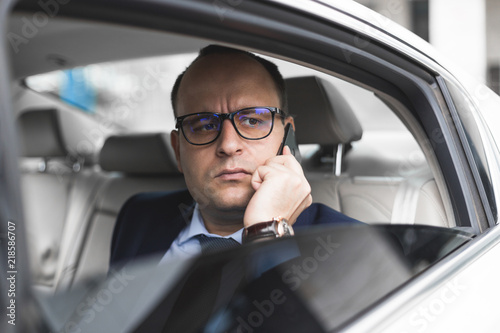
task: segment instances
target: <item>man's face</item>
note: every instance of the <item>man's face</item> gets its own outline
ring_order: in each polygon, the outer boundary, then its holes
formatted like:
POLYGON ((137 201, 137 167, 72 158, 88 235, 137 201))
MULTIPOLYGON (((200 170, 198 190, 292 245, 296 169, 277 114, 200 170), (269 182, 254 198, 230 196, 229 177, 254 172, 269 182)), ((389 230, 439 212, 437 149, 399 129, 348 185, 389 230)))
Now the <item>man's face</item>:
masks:
MULTIPOLYGON (((240 137, 229 120, 224 121, 220 135, 216 141, 207 145, 197 146, 188 143, 180 132, 173 131, 171 137, 177 160, 179 170, 184 174, 188 189, 200 206, 202 213, 218 214, 239 216, 243 214, 248 203, 254 192, 250 182, 253 173, 258 166, 263 164, 270 158, 276 155, 284 135, 284 125, 280 116, 276 116, 272 133, 266 138, 259 140, 248 140, 240 137)), ((280 101, 274 84, 268 72, 255 60, 243 55, 210 55, 197 61, 186 73, 179 89, 177 103, 177 116, 200 112, 229 113, 245 108, 257 106, 280 107, 280 101)), ((290 118, 285 122, 291 122, 290 118)))

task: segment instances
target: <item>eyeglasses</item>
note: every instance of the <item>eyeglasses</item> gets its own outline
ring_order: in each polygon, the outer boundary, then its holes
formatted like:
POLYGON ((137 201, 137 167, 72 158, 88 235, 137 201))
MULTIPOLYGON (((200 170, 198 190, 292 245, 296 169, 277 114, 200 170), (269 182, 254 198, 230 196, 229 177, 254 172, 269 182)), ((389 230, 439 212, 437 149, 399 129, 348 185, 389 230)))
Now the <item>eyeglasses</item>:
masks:
POLYGON ((189 114, 176 118, 176 128, 181 129, 185 138, 190 144, 197 145, 205 145, 214 142, 219 136, 225 119, 230 119, 237 133, 242 137, 249 140, 259 140, 268 136, 273 130, 275 113, 284 118, 284 112, 278 108, 272 107, 252 107, 243 109, 230 113, 212 113, 206 112, 189 114))

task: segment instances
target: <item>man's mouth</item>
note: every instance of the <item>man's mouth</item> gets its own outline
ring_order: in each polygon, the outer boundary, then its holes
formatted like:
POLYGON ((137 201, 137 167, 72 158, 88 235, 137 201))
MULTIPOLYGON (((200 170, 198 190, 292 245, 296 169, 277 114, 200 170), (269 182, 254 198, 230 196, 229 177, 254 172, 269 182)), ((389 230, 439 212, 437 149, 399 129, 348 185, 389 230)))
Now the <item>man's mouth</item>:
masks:
POLYGON ((251 176, 251 173, 246 170, 242 168, 236 168, 232 169, 225 169, 218 173, 215 178, 217 178, 223 180, 240 180, 249 176, 251 176))

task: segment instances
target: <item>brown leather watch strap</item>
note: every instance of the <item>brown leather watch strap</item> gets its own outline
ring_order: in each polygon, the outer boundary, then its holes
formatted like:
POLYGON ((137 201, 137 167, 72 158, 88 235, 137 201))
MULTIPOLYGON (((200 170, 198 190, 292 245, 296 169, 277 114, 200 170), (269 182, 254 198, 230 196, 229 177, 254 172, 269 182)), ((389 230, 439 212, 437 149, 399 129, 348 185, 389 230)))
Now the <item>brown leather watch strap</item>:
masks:
POLYGON ((242 243, 245 243, 257 240, 257 239, 270 238, 276 238, 277 236, 276 223, 273 219, 272 221, 263 222, 255 224, 244 229, 242 237, 242 243))
POLYGON ((277 217, 272 219, 274 220, 254 224, 244 229, 242 237, 242 243, 246 243, 254 241, 261 239, 271 239, 286 236, 290 236, 294 234, 292 227, 288 224, 287 220, 281 217, 277 217))

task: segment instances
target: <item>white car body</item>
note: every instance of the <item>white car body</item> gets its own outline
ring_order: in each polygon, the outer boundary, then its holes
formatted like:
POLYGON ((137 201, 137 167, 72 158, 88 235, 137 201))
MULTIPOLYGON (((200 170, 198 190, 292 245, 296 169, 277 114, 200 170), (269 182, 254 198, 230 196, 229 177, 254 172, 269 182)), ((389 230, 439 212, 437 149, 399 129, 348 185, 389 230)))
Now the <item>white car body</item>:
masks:
MULTIPOLYGON (((335 75, 377 93, 394 106, 407 111, 413 107, 421 117, 418 121, 407 112, 399 112, 423 148, 444 199, 450 203, 446 211, 457 220, 456 226, 473 233, 476 237, 392 292, 373 306, 352 318, 338 330, 348 332, 495 332, 499 326, 495 311, 500 298, 500 288, 496 283, 500 268, 497 262, 500 255, 500 230, 497 210, 500 206, 500 97, 447 63, 429 44, 387 19, 351 1, 249 1, 131 1, 66 1, 53 1, 54 16, 47 19, 61 25, 39 26, 40 32, 17 46, 35 49, 38 45, 45 53, 53 47, 55 53, 73 52, 69 46, 37 43, 54 39, 61 33, 67 39, 71 31, 57 31, 58 27, 72 26, 90 29, 88 22, 94 19, 112 32, 115 24, 125 30, 113 32, 121 36, 148 33, 158 42, 148 46, 148 41, 137 38, 138 48, 123 46, 123 59, 162 54, 164 48, 161 44, 163 32, 182 33, 199 38, 212 38, 217 41, 250 49, 286 61, 292 61, 332 74, 334 66, 327 57, 329 51, 340 69, 335 75), (439 150, 434 150, 431 136, 421 128, 431 128, 438 123, 439 150), (418 122, 433 115, 432 124, 422 125, 418 122), (310 27, 292 20, 300 16, 310 27), (393 86, 381 87, 382 82, 391 82, 393 86), (419 99, 429 102, 422 106, 416 103, 419 99), (468 126, 474 126, 476 130, 472 135, 468 126), (113 16, 113 10, 124 12, 113 16), (270 12, 277 15, 273 21, 270 12), (168 16, 162 23, 162 15, 168 16)), ((10 231, 8 221, 23 221, 18 152, 11 92, 24 77, 49 71, 52 65, 30 52, 14 52, 11 44, 3 42, 0 57, 0 160, 0 215, 3 235, 10 231)), ((17 326, 7 323, 2 309, 2 332, 30 332, 30 316, 40 315, 43 321, 51 321, 35 309, 28 277, 16 273, 17 304, 26 304, 26 308, 17 307, 17 326)), ((5 38, 17 25, 18 33, 23 30, 23 17, 33 18, 33 13, 44 13, 36 2, 23 1, 13 26, 7 24, 16 1, 2 1, 0 8, 1 35, 5 38)), ((74 55, 75 63, 62 65, 66 67, 119 59, 119 43, 114 41, 113 48, 94 57, 74 55)), ((17 272, 27 271, 24 224, 16 223, 17 272)), ((2 252, 2 280, 9 276, 6 256, 2 252)), ((89 47, 103 47, 104 36, 96 36, 96 42, 89 47)), ((4 301, 9 302, 5 284, 0 284, 4 301)), ((196 44, 182 46, 188 51, 194 51, 196 44)), ((90 36, 96 32, 83 30, 90 36)))

